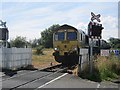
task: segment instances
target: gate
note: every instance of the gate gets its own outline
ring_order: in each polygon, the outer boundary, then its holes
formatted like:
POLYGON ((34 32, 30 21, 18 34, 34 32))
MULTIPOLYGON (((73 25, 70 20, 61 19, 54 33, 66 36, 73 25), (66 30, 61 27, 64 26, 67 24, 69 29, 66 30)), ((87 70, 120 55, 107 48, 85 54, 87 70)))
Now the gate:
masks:
POLYGON ((87 66, 91 65, 90 64, 89 55, 89 49, 84 48, 80 48, 79 58, 78 69, 78 73, 82 73, 80 72, 83 71, 86 67, 87 66))

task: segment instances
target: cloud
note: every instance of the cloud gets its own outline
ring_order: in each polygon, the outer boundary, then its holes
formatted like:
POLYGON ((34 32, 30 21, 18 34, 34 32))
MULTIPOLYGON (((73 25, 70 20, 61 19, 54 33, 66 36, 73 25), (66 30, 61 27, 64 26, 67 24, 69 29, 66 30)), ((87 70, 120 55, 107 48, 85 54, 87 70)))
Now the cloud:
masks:
POLYGON ((18 0, 20 1, 16 0, 11 0, 13 1, 9 0, 5 0, 2 2, 118 2, 120 0, 113 0, 115 1, 111 0, 96 0, 98 1, 94 0, 18 0))
MULTIPOLYGON (((7 25, 9 29, 10 33, 10 38, 14 38, 19 35, 21 36, 25 36, 29 41, 29 39, 40 38, 40 32, 52 25, 55 24, 60 24, 60 25, 64 24, 68 24, 77 27, 75 28, 83 29, 86 33, 87 26, 90 20, 90 12, 92 11, 101 13, 105 16, 101 18, 102 20, 102 22, 105 28, 103 31, 103 38, 106 39, 111 36, 108 34, 108 30, 111 33, 113 33, 114 31, 115 35, 114 36, 116 37, 117 30, 116 29, 116 25, 117 23, 116 18, 110 15, 114 13, 111 13, 113 10, 109 12, 106 12, 108 9, 111 10, 110 8, 111 4, 109 6, 109 3, 104 5, 103 4, 103 3, 65 3, 26 3, 22 2, 24 3, 4 3, 3 13, 4 17, 4 18, 7 22, 7 25), (107 15, 108 13, 110 14, 108 17, 107 15), (34 5, 34 6, 31 5, 35 4, 34 5), (5 6, 7 5, 8 7, 5 6)), ((112 35, 114 34, 110 34, 112 35)))
POLYGON ((118 38, 118 21, 117 17, 107 16, 106 17, 102 17, 101 20, 102 22, 100 23, 102 23, 104 28, 102 34, 104 39, 108 40, 111 36, 112 37, 118 38))
MULTIPOLYGON (((6 9, 5 9, 3 14, 6 15, 3 17, 8 19, 7 25, 9 28, 10 34, 10 38, 14 38, 19 35, 22 36, 28 37, 26 38, 29 39, 40 38, 40 32, 44 30, 44 29, 49 27, 50 25, 57 24, 65 24, 65 23, 69 24, 74 25, 74 22, 78 22, 80 19, 78 20, 82 14, 80 14, 84 12, 84 11, 77 7, 63 11, 60 10, 58 11, 55 9, 58 8, 58 4, 54 5, 52 3, 52 5, 45 7, 41 7, 29 9, 25 11, 21 11, 23 7, 21 8, 18 7, 20 6, 13 7, 6 9), (8 14, 8 13, 12 13, 13 14, 8 14), (14 8, 16 9, 13 9, 14 8)), ((59 5, 60 7, 60 4, 59 5)))
POLYGON ((77 24, 76 27, 77 29, 81 29, 82 30, 87 34, 88 31, 87 26, 88 28, 88 23, 81 22, 77 24))
POLYGON ((38 39, 38 37, 42 36, 41 35, 39 31, 40 30, 35 30, 34 32, 30 32, 26 31, 22 32, 20 31, 8 32, 10 33, 10 37, 9 40, 11 40, 18 36, 26 37, 27 41, 35 39, 35 38, 38 39), (28 39, 28 37, 29 37, 29 38, 28 39))
POLYGON ((10 34, 10 38, 12 39, 16 37, 17 36, 22 36, 27 38, 27 40, 32 39, 39 38, 42 36, 40 34, 41 30, 45 30, 41 27, 42 28, 38 28, 41 26, 39 22, 39 20, 32 20, 26 21, 22 20, 24 21, 17 21, 19 22, 15 21, 17 22, 13 25, 9 24, 11 25, 8 25, 10 34))
MULTIPOLYGON (((102 20, 101 24, 103 25, 104 29, 102 31, 102 37, 104 40, 108 40, 110 37, 118 38, 118 21, 116 17, 110 16, 105 16, 101 18, 101 22, 102 20)), ((80 22, 76 25, 76 28, 81 29, 86 32, 87 32, 87 29, 88 23, 80 22)))

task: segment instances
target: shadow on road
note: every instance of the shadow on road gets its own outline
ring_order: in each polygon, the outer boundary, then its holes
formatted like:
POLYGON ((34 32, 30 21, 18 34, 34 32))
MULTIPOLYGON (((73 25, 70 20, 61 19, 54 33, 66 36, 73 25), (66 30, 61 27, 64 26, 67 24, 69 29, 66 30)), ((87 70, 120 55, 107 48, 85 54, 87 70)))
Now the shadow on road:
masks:
POLYGON ((17 74, 18 71, 27 70, 31 71, 35 70, 39 70, 32 65, 28 65, 28 66, 23 68, 23 67, 19 69, 15 70, 6 69, 2 69, 2 71, 6 76, 10 76, 11 77, 17 74))

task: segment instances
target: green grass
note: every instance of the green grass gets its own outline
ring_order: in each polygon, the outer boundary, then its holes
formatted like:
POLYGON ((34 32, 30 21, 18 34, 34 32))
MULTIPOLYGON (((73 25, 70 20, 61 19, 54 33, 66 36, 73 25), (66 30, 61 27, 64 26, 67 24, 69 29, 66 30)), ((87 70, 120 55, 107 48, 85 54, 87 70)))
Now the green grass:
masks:
POLYGON ((94 60, 93 65, 93 70, 91 75, 89 72, 89 67, 87 67, 83 70, 85 71, 82 71, 80 76, 83 78, 87 78, 87 79, 100 82, 101 81, 106 80, 110 80, 118 78, 118 77, 120 74, 120 60, 118 60, 115 56, 111 55, 112 56, 106 57, 98 56, 96 60, 94 60))

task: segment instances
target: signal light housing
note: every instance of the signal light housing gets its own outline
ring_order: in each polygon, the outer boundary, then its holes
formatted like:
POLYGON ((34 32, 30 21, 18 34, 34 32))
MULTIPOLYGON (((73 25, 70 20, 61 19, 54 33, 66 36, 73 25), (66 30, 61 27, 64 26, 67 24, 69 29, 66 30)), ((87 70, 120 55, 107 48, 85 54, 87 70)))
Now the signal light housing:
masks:
POLYGON ((8 36, 9 32, 7 28, 0 28, 0 40, 8 40, 9 37, 8 36))
POLYGON ((99 24, 94 22, 90 22, 88 25, 88 33, 89 37, 93 36, 94 37, 100 37, 101 38, 102 29, 104 29, 102 26, 102 24, 99 24))

